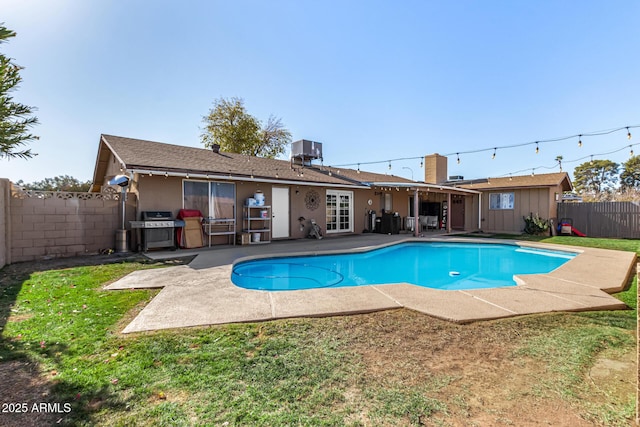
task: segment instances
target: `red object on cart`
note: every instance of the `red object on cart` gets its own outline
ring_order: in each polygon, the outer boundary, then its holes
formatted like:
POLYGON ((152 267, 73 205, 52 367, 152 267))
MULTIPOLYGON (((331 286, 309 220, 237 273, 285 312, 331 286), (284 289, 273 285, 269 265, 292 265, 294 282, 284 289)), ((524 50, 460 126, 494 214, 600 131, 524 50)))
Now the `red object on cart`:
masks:
MULTIPOLYGON (((176 218, 181 219, 197 217, 203 218, 201 211, 193 209, 180 209, 176 218)), ((182 227, 177 229, 177 239, 178 245, 182 248, 186 247, 184 243, 183 238, 184 228, 182 227)))

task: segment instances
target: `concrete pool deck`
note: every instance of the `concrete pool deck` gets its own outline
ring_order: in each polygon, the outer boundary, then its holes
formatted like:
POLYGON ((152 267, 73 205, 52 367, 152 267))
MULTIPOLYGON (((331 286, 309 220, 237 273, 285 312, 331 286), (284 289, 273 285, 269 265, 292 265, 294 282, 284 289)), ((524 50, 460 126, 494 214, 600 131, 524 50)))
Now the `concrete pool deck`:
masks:
POLYGON ((461 238, 446 236, 416 238, 405 235, 376 235, 370 234, 339 238, 277 242, 266 245, 226 247, 204 250, 148 253, 149 257, 158 259, 197 255, 189 265, 136 271, 105 287, 110 290, 163 288, 122 332, 127 333, 228 323, 265 321, 285 318, 342 315, 364 313, 403 307, 452 322, 463 323, 538 313, 560 311, 616 310, 627 308, 625 304, 608 294, 623 290, 636 272, 636 253, 609 250, 525 242, 516 242, 521 246, 573 251, 580 254, 549 274, 522 275, 516 277, 517 287, 469 290, 437 290, 404 283, 351 287, 272 292, 239 288, 230 282, 232 263, 241 258, 271 256, 278 254, 294 255, 366 250, 403 241, 431 241, 493 243, 514 243, 495 239, 461 238))

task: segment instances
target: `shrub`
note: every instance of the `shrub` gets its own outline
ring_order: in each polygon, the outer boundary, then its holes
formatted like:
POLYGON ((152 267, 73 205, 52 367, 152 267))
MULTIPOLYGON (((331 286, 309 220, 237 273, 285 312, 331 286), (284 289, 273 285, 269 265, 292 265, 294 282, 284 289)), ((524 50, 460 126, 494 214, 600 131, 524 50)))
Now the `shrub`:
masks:
POLYGON ((530 215, 523 218, 525 222, 525 226, 524 230, 526 234, 535 235, 546 233, 549 229, 550 225, 548 220, 540 218, 537 213, 535 215, 530 212, 530 215))

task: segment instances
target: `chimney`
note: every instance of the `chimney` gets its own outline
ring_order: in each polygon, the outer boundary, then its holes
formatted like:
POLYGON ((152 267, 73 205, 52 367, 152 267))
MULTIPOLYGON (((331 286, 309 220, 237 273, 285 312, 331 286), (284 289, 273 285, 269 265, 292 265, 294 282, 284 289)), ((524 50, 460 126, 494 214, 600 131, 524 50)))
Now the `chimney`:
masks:
POLYGON ((215 143, 211 145, 211 148, 214 153, 219 153, 220 149, 220 145, 215 143))
POLYGON ((446 182, 447 178, 447 157, 435 153, 430 155, 425 156, 425 177, 424 182, 430 184, 438 184, 446 182))

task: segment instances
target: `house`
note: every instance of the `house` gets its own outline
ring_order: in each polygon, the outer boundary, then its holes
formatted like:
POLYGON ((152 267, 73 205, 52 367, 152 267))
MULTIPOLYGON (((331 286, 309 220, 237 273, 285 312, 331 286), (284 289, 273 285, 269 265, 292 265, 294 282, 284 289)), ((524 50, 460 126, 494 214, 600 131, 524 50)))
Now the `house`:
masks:
MULTIPOLYGON (((472 210, 479 192, 473 189, 455 188, 437 183, 434 176, 430 182, 418 182, 392 175, 319 165, 311 153, 294 153, 291 161, 256 157, 210 149, 190 147, 101 134, 91 192, 101 192, 108 188, 108 180, 118 174, 130 175, 131 183, 127 191, 136 198, 136 212, 127 214, 128 219, 140 219, 142 212, 159 210, 172 212, 175 217, 181 209, 199 209, 204 217, 235 220, 235 230, 239 232, 246 227, 245 201, 261 191, 271 211, 270 239, 295 239, 305 237, 309 230, 309 220, 314 219, 328 237, 376 230, 373 214, 379 219, 392 214, 394 226, 388 230, 396 232, 400 229, 419 231, 412 220, 415 214, 439 216, 438 226, 448 230, 457 229, 475 230, 478 224, 477 215, 461 210, 447 210, 448 205, 462 201, 472 210)), ((432 163, 446 158, 435 155, 425 157, 426 170, 432 163)), ((214 243, 225 243, 225 236, 214 236, 214 243)))
POLYGON ((563 193, 573 189, 569 175, 565 172, 495 178, 490 178, 465 182, 456 182, 454 186, 481 191, 481 229, 486 232, 520 233, 524 228, 524 217, 535 213, 543 219, 557 219, 557 204, 563 199, 563 193))
POLYGON ((403 230, 417 234, 425 229, 421 218, 428 216, 435 219, 431 229, 520 233, 524 227, 523 216, 533 212, 544 218, 555 217, 557 196, 571 189, 571 183, 566 173, 466 181, 447 179, 447 158, 438 154, 427 155, 424 159, 425 181, 415 181, 389 174, 381 174, 355 169, 325 166, 321 164, 322 144, 304 140, 294 142, 291 160, 270 159, 220 151, 218 147, 211 149, 190 147, 101 134, 91 192, 101 192, 109 188, 108 180, 119 173, 129 175, 131 183, 126 192, 135 196, 135 212, 127 212, 127 219, 140 219, 144 211, 170 211, 175 217, 181 209, 197 209, 206 218, 232 225, 230 233, 211 233, 213 244, 229 242, 227 234, 239 233, 251 226, 244 221, 254 215, 247 212, 246 201, 259 193, 268 207, 258 214, 269 217, 268 232, 261 241, 276 239, 295 239, 307 237, 312 218, 328 237, 373 231, 396 232, 403 230))

